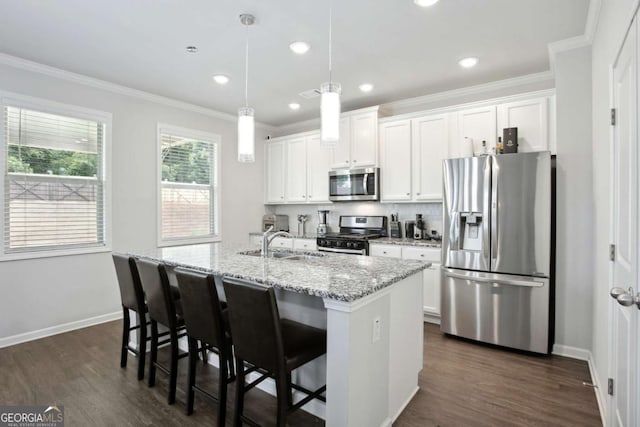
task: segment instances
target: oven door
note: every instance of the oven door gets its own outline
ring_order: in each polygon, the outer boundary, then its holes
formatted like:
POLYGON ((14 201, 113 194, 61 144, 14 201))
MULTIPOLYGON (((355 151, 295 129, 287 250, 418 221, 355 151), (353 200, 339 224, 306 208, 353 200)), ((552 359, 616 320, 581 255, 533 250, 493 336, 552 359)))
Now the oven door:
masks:
POLYGON ((329 199, 332 201, 361 201, 365 200, 374 201, 379 200, 378 187, 379 189, 379 168, 367 168, 365 169, 358 169, 331 171, 329 173, 329 199))

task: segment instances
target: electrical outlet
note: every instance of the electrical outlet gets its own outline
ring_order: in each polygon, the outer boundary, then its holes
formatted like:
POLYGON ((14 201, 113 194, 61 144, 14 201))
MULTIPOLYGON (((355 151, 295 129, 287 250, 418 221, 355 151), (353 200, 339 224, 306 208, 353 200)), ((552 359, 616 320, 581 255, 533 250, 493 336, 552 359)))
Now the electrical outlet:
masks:
POLYGON ((380 340, 381 336, 381 320, 380 316, 378 316, 373 319, 372 339, 372 343, 374 343, 380 340))

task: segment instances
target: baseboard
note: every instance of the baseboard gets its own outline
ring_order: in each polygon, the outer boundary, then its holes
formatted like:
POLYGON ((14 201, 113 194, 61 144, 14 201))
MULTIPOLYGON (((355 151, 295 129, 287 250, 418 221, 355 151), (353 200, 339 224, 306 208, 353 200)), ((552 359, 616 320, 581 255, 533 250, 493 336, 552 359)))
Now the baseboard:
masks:
POLYGON ((440 316, 432 315, 425 313, 424 313, 423 317, 423 321, 427 323, 435 324, 440 325, 441 321, 440 320, 440 316))
POLYGON ((604 388, 600 386, 597 373, 591 352, 589 352, 588 364, 590 375, 592 380, 592 384, 595 384, 594 390, 601 418, 602 426, 607 427, 607 399, 605 393, 604 388))
POLYGON ((591 352, 588 350, 575 347, 558 344, 554 344, 553 347, 552 354, 571 358, 580 360, 587 361, 591 358, 591 352))
MULTIPOLYGON (((325 403, 317 399, 313 399, 302 407, 300 409, 322 419, 326 419, 326 407, 325 403)), ((276 396, 276 389, 275 382, 272 378, 268 378, 255 387, 271 395, 276 396)), ((209 351, 207 361, 212 366, 219 368, 219 360, 217 355, 209 351)), ((179 348, 183 351, 188 351, 188 343, 185 337, 179 340, 179 348)), ((299 396, 300 400, 306 395, 298 391, 293 390, 293 394, 294 404, 299 396)), ((251 382, 259 377, 260 375, 256 373, 252 373, 247 376, 247 381, 251 382)))
POLYGON ((392 423, 395 422, 400 415, 405 409, 418 392, 420 388, 419 386, 416 386, 415 390, 412 392, 405 402, 401 407, 397 413, 393 415, 393 417, 390 421, 388 425, 391 426, 392 423))
POLYGON ((51 336, 83 328, 103 323, 123 318, 122 317, 122 312, 120 309, 119 311, 72 322, 62 324, 42 329, 15 335, 3 338, 0 338, 0 348, 8 347, 26 342, 51 336))

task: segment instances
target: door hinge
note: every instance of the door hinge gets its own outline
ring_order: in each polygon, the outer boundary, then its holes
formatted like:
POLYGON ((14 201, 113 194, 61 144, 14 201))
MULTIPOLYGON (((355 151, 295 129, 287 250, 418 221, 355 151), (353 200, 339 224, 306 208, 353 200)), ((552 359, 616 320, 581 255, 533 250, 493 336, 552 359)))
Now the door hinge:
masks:
POLYGON ((616 125, 616 110, 617 109, 613 108, 611 110, 611 125, 614 126, 616 125))
POLYGON ((614 244, 610 244, 609 251, 609 257, 610 261, 615 261, 615 257, 616 245, 614 244))
POLYGON ((614 393, 614 382, 613 378, 608 378, 608 393, 609 395, 613 395, 614 393))

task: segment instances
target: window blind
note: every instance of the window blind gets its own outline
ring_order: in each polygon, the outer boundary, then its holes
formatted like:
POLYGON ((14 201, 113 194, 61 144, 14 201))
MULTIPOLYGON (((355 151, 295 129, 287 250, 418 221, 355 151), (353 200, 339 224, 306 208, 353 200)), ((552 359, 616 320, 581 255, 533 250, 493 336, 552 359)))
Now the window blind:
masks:
POLYGON ((104 193, 104 123, 8 106, 3 108, 4 118, 4 253, 25 252, 105 245, 104 193))
POLYGON ((189 138, 166 132, 160 131, 161 154, 160 215, 160 235, 162 241, 180 241, 192 239, 199 239, 217 236, 216 204, 217 200, 217 144, 213 142, 189 138))

